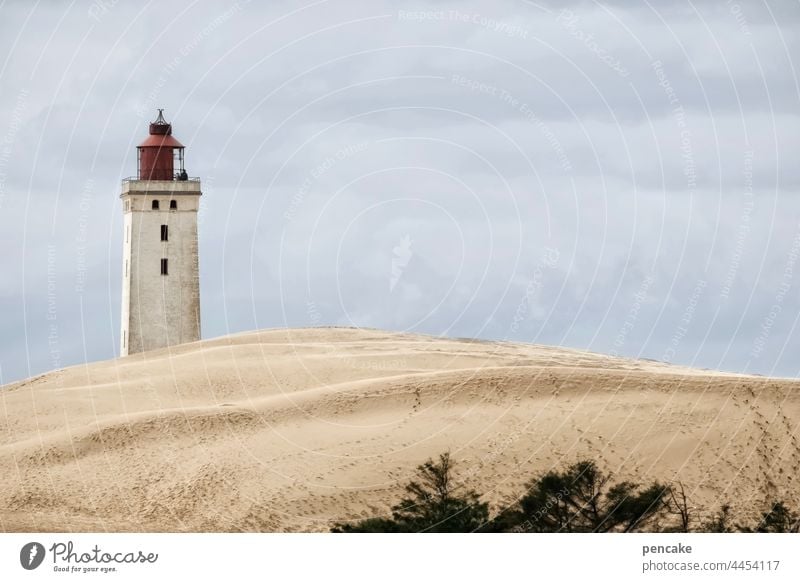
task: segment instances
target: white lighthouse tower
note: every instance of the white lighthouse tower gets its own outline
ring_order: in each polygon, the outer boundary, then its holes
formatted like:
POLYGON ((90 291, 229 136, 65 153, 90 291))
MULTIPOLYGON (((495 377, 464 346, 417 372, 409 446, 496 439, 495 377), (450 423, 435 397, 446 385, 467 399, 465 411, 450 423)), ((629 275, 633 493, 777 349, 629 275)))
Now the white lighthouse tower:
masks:
POLYGON ((121 195, 124 219, 123 240, 123 271, 120 352, 122 356, 192 341, 200 340, 200 309, 197 216, 201 193, 200 179, 188 177, 184 167, 184 146, 172 136, 172 126, 163 118, 163 110, 159 110, 158 118, 149 127, 149 136, 138 148, 138 176, 123 181, 121 195))

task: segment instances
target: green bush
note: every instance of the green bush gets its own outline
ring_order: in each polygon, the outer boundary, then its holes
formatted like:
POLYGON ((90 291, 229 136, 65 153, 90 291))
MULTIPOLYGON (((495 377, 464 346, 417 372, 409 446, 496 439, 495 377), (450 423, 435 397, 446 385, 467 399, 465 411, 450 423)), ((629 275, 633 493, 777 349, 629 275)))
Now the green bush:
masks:
POLYGON ((643 531, 668 514, 671 489, 667 486, 655 482, 643 489, 640 485, 628 481, 612 484, 610 477, 601 472, 593 461, 581 461, 569 467, 563 472, 551 471, 529 483, 526 492, 515 507, 502 513, 494 521, 493 531, 538 532, 604 532, 619 531, 624 532, 643 531))
POLYGON ((391 518, 371 518, 354 523, 336 523, 331 530, 335 532, 359 533, 382 532, 394 533, 417 532, 670 532, 680 531, 731 532, 735 531, 780 533, 800 531, 800 517, 780 501, 771 503, 754 527, 731 523, 731 506, 723 505, 715 516, 695 529, 697 509, 691 505, 682 483, 670 486, 655 481, 645 486, 629 481, 615 482, 592 461, 585 460, 575 463, 563 471, 552 470, 530 481, 524 493, 514 505, 502 511, 490 520, 488 504, 481 502, 479 494, 455 483, 454 463, 449 454, 444 452, 436 460, 430 459, 417 468, 416 479, 405 486, 405 495, 392 509, 391 518))
POLYGON ((354 524, 340 523, 335 524, 331 531, 340 533, 403 532, 473 532, 485 525, 488 520, 488 504, 481 502, 477 493, 455 484, 453 478, 454 463, 449 453, 439 455, 438 461, 428 460, 417 468, 417 480, 409 483, 405 488, 406 496, 396 505, 392 507, 392 518, 371 518, 354 524))

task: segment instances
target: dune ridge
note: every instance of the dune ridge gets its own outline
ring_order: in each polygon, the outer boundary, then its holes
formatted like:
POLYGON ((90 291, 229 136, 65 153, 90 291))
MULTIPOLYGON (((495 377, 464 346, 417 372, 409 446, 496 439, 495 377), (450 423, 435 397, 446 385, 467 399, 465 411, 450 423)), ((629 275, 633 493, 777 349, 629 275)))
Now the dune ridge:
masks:
POLYGON ((800 394, 798 381, 722 373, 546 346, 456 339, 348 328, 310 328, 243 333, 53 372, 0 388, 0 530, 11 531, 325 531, 333 521, 385 514, 419 463, 447 449, 457 461, 459 479, 483 493, 494 508, 512 502, 533 475, 584 458, 594 459, 605 469, 626 478, 683 482, 694 503, 710 509, 731 502, 735 517, 746 518, 766 499, 781 499, 800 506, 800 394))

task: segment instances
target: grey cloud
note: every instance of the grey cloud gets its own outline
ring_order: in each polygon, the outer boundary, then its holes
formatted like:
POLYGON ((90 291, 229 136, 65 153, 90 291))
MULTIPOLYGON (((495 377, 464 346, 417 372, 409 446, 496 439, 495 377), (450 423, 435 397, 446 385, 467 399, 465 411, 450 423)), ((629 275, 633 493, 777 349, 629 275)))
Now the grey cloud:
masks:
POLYGON ((205 192, 200 241, 204 336, 282 325, 356 324, 452 335, 545 342, 734 370, 797 374, 788 356, 800 346, 793 324, 800 310, 795 294, 779 295, 782 284, 796 285, 791 254, 800 216, 797 191, 798 84, 794 77, 799 9, 795 5, 743 6, 738 15, 725 3, 569 3, 575 22, 566 20, 562 3, 509 2, 423 2, 405 7, 387 3, 330 2, 308 7, 293 2, 208 4, 114 5, 102 10, 85 5, 6 3, 0 11, 0 52, 10 57, 0 68, 0 147, 0 231, 0 270, 0 371, 3 383, 61 365, 114 356, 118 341, 120 228, 119 179, 135 172, 135 149, 157 107, 164 107, 186 149, 189 172, 203 178, 205 192), (52 273, 58 314, 58 360, 48 344, 52 273), (675 331, 700 281, 706 282, 685 332, 675 331), (781 317, 763 329, 779 296, 781 317), (555 264, 541 265, 548 248, 559 256, 555 264), (689 130, 690 160, 686 158, 683 130, 689 130), (48 272, 48 244, 58 249, 48 272), (685 127, 675 114, 682 106, 685 127))

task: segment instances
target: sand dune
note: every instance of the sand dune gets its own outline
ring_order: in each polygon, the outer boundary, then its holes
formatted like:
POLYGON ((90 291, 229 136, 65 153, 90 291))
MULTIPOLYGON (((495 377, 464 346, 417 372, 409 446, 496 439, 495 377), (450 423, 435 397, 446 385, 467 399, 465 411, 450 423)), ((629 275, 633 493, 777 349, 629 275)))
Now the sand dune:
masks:
POLYGON ((368 330, 325 328, 246 333, 54 372, 0 388, 0 529, 7 531, 325 531, 333 521, 385 514, 419 462, 448 449, 458 461, 462 481, 484 493, 495 508, 509 502, 535 473, 589 457, 620 476, 683 482, 694 502, 709 508, 728 501, 741 518, 765 498, 780 498, 800 506, 800 394, 797 381, 724 374, 543 346, 446 339, 368 330))

